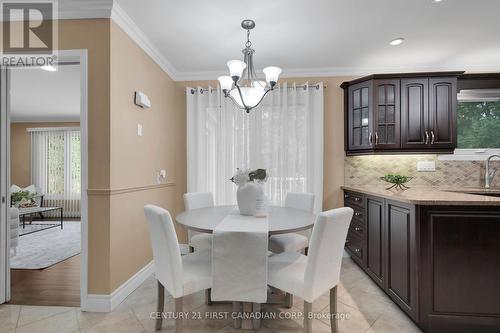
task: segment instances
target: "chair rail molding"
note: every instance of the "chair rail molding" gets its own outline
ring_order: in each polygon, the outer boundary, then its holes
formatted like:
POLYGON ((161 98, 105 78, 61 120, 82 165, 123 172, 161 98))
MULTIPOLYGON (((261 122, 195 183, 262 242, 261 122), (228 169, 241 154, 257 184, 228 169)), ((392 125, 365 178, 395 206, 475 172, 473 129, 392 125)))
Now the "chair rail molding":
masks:
POLYGON ((109 196, 123 194, 132 192, 145 191, 164 188, 169 187, 175 187, 177 183, 171 182, 167 182, 169 183, 147 185, 122 188, 116 188, 90 189, 86 190, 88 195, 99 196, 97 195, 105 196, 109 196))

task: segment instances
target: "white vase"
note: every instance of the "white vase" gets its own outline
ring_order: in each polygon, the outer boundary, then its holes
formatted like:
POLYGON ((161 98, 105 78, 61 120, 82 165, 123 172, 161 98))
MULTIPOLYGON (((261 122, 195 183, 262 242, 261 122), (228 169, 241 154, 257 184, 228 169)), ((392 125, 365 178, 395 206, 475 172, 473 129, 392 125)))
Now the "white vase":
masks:
POLYGON ((264 198, 264 192, 262 186, 256 183, 252 182, 247 182, 239 186, 237 190, 237 201, 240 213, 242 215, 254 216, 256 212, 257 204, 257 200, 264 198))

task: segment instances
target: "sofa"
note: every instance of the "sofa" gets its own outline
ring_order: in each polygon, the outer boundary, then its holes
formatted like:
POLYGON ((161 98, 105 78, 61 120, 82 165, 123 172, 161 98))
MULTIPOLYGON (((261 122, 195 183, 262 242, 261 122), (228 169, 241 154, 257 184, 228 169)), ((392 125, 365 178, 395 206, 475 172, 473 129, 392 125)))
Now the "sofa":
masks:
POLYGON ((19 211, 16 207, 11 207, 10 210, 9 226, 10 234, 10 244, 11 256, 15 256, 17 252, 18 241, 19 237, 19 211))

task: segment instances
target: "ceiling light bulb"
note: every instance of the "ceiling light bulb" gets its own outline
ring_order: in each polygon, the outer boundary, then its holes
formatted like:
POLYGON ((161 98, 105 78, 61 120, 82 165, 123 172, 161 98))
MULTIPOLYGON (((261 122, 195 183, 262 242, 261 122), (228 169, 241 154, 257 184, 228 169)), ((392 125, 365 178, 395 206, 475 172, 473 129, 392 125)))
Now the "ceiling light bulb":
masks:
POLYGON ((57 68, 55 66, 51 65, 44 65, 46 66, 41 66, 42 69, 48 71, 53 72, 57 71, 57 68))
POLYGON ((400 44, 404 42, 406 40, 403 38, 397 38, 395 39, 391 41, 390 40, 390 45, 395 46, 400 44))
POLYGON ((280 75, 282 71, 281 68, 274 66, 270 66, 263 69, 264 75, 265 73, 266 80, 272 87, 278 82, 279 76, 280 75))

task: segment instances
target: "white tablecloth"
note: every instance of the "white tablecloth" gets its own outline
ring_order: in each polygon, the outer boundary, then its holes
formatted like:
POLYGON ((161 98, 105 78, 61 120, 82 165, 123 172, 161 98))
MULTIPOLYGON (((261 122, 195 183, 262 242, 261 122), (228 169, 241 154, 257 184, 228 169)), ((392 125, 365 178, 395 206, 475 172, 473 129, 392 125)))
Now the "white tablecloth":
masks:
POLYGON ((237 210, 224 218, 220 224, 214 230, 212 248, 212 265, 213 283, 211 296, 213 301, 234 301, 263 303, 267 302, 267 269, 268 235, 269 226, 267 218, 258 218, 250 216, 241 216, 237 210))

